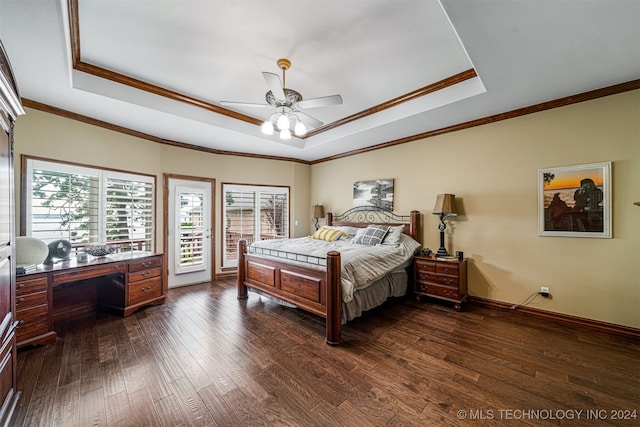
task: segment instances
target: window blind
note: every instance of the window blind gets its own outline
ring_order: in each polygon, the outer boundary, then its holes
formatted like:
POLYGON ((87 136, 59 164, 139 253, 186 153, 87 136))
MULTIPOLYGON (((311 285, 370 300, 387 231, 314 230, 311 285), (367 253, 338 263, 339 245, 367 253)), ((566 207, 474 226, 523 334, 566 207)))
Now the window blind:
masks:
POLYGON ((223 265, 225 267, 237 266, 237 242, 243 238, 249 245, 256 240, 283 238, 289 237, 289 189, 285 187, 266 187, 232 184, 223 184, 224 204, 224 227, 225 231, 223 265))
POLYGON ((76 248, 92 244, 109 244, 118 245, 123 252, 134 249, 153 251, 154 207, 155 182, 153 177, 73 165, 58 162, 28 159, 26 179, 27 199, 26 227, 27 235, 49 242, 58 239, 68 240, 76 248))

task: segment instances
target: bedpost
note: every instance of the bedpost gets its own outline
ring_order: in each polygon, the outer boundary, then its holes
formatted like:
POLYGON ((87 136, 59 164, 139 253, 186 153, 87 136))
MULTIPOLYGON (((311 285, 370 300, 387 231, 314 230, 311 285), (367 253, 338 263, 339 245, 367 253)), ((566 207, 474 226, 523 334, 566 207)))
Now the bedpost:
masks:
POLYGON ((410 213, 410 234, 412 238, 418 242, 422 242, 422 239, 420 235, 421 231, 420 230, 420 212, 416 210, 412 210, 410 213))
POLYGON ((341 289, 341 262, 340 253, 335 251, 331 251, 327 253, 327 260, 326 275, 327 279, 326 288, 327 293, 326 298, 327 307, 326 314, 326 343, 332 345, 338 345, 341 341, 341 310, 342 306, 341 289))
POLYGON ((247 288, 244 284, 245 276, 245 257, 247 245, 246 240, 242 239, 238 241, 238 254, 237 277, 237 299, 248 299, 248 293, 247 288))
POLYGON ((327 212, 325 217, 326 219, 326 225, 331 226, 333 222, 333 214, 331 212, 327 212))

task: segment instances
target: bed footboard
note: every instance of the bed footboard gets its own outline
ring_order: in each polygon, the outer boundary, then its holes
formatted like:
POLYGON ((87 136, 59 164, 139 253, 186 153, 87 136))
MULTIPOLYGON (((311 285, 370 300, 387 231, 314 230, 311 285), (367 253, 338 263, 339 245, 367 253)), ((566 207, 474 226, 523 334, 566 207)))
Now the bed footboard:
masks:
POLYGON ((317 268, 288 263, 283 260, 247 253, 247 245, 245 240, 239 240, 238 245, 238 261, 237 294, 238 299, 244 299, 248 297, 247 287, 252 287, 264 293, 285 301, 314 314, 325 317, 326 321, 326 342, 331 345, 338 345, 341 341, 341 310, 342 306, 340 276, 340 252, 332 251, 327 254, 326 268, 317 268))

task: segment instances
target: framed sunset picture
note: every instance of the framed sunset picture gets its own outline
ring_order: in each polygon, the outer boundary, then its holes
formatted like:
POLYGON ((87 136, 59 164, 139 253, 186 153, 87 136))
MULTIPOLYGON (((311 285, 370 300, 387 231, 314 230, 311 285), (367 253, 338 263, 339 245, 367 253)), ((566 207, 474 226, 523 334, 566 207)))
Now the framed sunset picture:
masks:
POLYGON ((538 170, 538 207, 539 235, 546 236, 611 238, 611 162, 588 164, 541 169, 538 170))

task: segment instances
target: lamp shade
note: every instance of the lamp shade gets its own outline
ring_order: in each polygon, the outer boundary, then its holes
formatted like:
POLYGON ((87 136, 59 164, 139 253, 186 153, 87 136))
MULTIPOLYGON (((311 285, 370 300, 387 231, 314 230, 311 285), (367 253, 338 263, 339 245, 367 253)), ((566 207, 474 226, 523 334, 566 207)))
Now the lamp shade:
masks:
POLYGON ((325 214, 324 213, 324 209, 322 205, 315 205, 314 207, 313 218, 317 219, 320 218, 324 218, 325 214))
POLYGON ((455 194, 438 194, 437 197, 433 212, 433 214, 439 215, 450 216, 457 216, 457 213, 455 205, 455 194))

